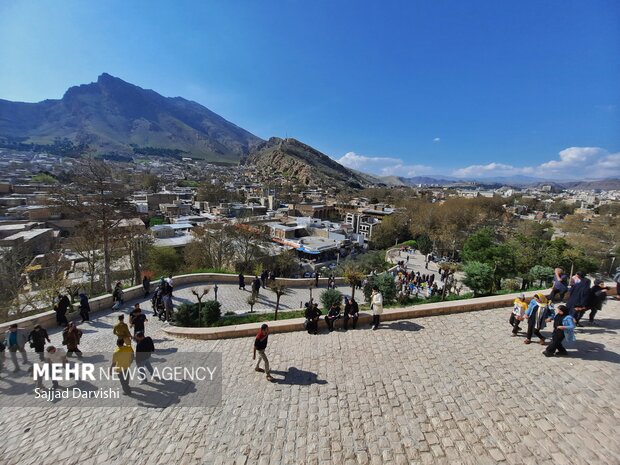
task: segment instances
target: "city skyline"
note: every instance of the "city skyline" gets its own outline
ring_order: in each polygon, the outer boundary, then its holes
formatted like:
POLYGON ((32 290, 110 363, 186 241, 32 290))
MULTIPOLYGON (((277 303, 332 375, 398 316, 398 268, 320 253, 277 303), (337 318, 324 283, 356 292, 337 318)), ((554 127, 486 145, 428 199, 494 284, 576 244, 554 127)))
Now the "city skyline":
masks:
POLYGON ((70 2, 64 4, 9 2, 0 6, 0 52, 5 58, 0 65, 0 99, 31 101, 60 97, 68 87, 93 81, 104 71, 167 96, 181 96, 195 101, 262 138, 292 136, 322 151, 344 165, 375 174, 409 176, 423 175, 474 178, 517 175, 554 180, 620 177, 620 117, 616 84, 620 77, 619 57, 618 4, 601 1, 588 3, 556 2, 510 6, 481 2, 466 6, 453 2, 439 6, 362 5, 355 11, 322 3, 311 6, 291 2, 275 7, 247 4, 234 6, 217 2, 201 5, 191 2, 184 9, 159 3, 124 5, 117 2, 86 7, 70 2), (297 27, 301 18, 314 29, 297 27))

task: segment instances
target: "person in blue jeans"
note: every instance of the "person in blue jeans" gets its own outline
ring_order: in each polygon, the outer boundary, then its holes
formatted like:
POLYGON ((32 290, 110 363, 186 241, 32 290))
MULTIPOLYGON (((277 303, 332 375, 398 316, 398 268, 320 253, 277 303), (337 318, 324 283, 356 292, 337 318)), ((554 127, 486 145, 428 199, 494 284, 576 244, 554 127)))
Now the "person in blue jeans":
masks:
POLYGON ((571 342, 575 341, 574 328, 576 327, 574 319, 569 313, 567 308, 564 304, 557 307, 555 315, 553 317, 553 330, 551 343, 547 346, 546 350, 542 352, 546 357, 550 357, 554 355, 567 355, 567 351, 562 344, 564 340, 571 342))
POLYGON ((145 378, 141 382, 142 385, 146 380, 146 373, 143 371, 147 370, 153 377, 154 370, 151 364, 150 359, 151 355, 155 350, 153 341, 151 337, 145 337, 144 332, 138 330, 135 335, 136 345, 136 351, 135 358, 136 364, 145 378))

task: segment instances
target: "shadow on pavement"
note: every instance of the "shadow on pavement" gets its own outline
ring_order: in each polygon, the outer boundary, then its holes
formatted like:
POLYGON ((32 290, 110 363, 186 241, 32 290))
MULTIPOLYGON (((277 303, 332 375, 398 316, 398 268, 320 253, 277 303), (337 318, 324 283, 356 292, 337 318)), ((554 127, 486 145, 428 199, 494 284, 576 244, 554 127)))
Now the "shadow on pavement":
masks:
POLYGON ((295 367, 291 367, 286 371, 277 371, 273 370, 269 373, 274 377, 275 384, 296 385, 327 384, 327 380, 319 380, 317 374, 308 371, 300 370, 295 367), (278 378, 277 376, 282 376, 282 378, 278 378))
POLYGON ((569 351, 570 358, 576 358, 584 360, 601 361, 615 363, 620 363, 620 354, 605 349, 605 345, 603 344, 593 342, 584 340, 578 340, 573 347, 577 349, 577 351, 569 351))
POLYGON ((407 321, 396 321, 398 322, 393 322, 385 324, 380 324, 378 328, 379 330, 384 329, 404 331, 418 331, 424 329, 424 326, 418 324, 413 322, 407 321))

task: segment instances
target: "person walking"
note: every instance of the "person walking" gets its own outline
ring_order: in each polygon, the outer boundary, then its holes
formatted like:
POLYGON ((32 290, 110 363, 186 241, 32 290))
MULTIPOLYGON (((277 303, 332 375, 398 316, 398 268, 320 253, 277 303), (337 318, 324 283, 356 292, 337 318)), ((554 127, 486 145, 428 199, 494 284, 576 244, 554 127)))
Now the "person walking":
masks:
POLYGON ((371 299, 371 306, 373 318, 372 329, 377 330, 380 323, 380 317, 383 312, 383 298, 377 286, 373 286, 372 290, 371 299))
POLYGON ((82 324, 86 321, 90 321, 89 316, 90 309, 89 300, 86 294, 84 293, 80 293, 79 296, 80 300, 80 304, 79 305, 80 311, 79 313, 82 319, 82 324))
POLYGON ((245 290, 245 278, 243 272, 240 272, 238 276, 239 290, 245 290))
POLYGON ((603 280, 596 279, 592 288, 591 287, 589 305, 590 311, 589 318, 589 322, 591 325, 595 325, 594 319, 598 311, 602 309, 604 303, 607 297, 607 288, 603 280))
POLYGON ((260 372, 265 372, 268 381, 274 381, 270 373, 269 361, 265 353, 268 341, 269 328, 267 324, 263 324, 256 337, 254 342, 254 346, 253 359, 256 360, 257 351, 259 356, 257 363, 255 367, 255 371, 260 372), (260 365, 261 359, 264 363, 265 369, 260 369, 260 365))
POLYGON ((145 337, 144 332, 139 331, 134 335, 137 342, 135 356, 136 364, 144 376, 144 378, 141 382, 141 384, 146 383, 146 373, 143 371, 147 370, 153 377, 154 370, 150 362, 151 355, 155 350, 153 341, 151 337, 145 337))
POLYGON ((82 358, 82 353, 78 347, 82 336, 83 335, 82 331, 77 328, 73 322, 70 322, 63 332, 63 345, 66 345, 67 349, 67 357, 74 352, 78 358, 82 358))
POLYGON ((4 346, 8 349, 14 368, 14 372, 19 372, 20 369, 17 358, 17 352, 21 353, 23 363, 27 365, 28 361, 27 353, 25 349, 25 345, 28 339, 25 330, 21 328, 18 328, 18 324, 11 324, 8 331, 5 334, 4 346))
POLYGON ((553 326, 552 341, 543 353, 547 358, 557 354, 558 355, 567 355, 567 352, 562 343, 565 340, 571 343, 575 341, 574 329, 576 325, 573 318, 565 305, 559 305, 553 318, 553 326))
POLYGON ((574 318, 577 326, 581 328, 580 319, 588 308, 590 302, 591 292, 591 283, 589 279, 585 277, 585 273, 579 271, 572 277, 573 285, 570 290, 570 295, 566 303, 568 310, 574 318))
POLYGON ((42 363, 44 360, 44 352, 46 340, 49 344, 51 342, 49 336, 47 332, 41 325, 37 324, 29 334, 28 336, 28 340, 31 346, 39 356, 39 359, 42 363))
POLYGON ((142 281, 142 285, 144 292, 144 297, 147 297, 150 293, 150 287, 151 285, 149 277, 146 275, 145 274, 142 281))
POLYGON ((524 319, 525 313, 528 307, 524 294, 520 294, 513 302, 513 308, 509 320, 509 322, 513 328, 512 331, 512 336, 516 337, 520 329, 520 322, 524 319))
POLYGON ((141 310, 139 303, 135 303, 132 313, 130 316, 130 324, 134 329, 134 335, 139 332, 144 333, 145 329, 145 324, 148 320, 145 315, 141 310))
POLYGON ((261 287, 261 280, 257 277, 259 276, 255 276, 255 278, 252 283, 252 291, 255 299, 258 299, 261 287))
POLYGON ((126 345, 131 345, 131 333, 127 325, 124 320, 124 315, 119 315, 117 324, 113 328, 113 334, 119 339, 123 339, 126 345))
POLYGON ((112 296, 113 304, 112 308, 115 310, 119 309, 124 302, 124 293, 122 288, 122 284, 121 282, 117 282, 113 291, 112 296))
POLYGON ((54 305, 54 310, 56 314, 56 319, 58 326, 67 326, 68 322, 66 314, 70 306, 70 302, 69 298, 65 295, 58 293, 58 300, 55 306, 54 305))
POLYGON ((348 326, 350 318, 352 321, 352 329, 355 329, 359 316, 359 307, 357 303, 354 298, 347 297, 344 309, 344 313, 343 326, 345 331, 348 330, 348 326))
POLYGON ((540 332, 545 326, 545 322, 548 316, 548 307, 546 299, 541 293, 537 293, 530 302, 527 310, 525 316, 527 318, 528 328, 526 338, 524 342, 526 344, 530 344, 531 342, 532 335, 536 335, 539 339, 541 345, 545 345, 545 339, 540 332))
POLYGON ((126 345, 124 340, 121 338, 117 338, 117 346, 112 356, 112 362, 109 370, 111 375, 113 369, 117 373, 124 395, 131 395, 131 390, 128 378, 128 370, 133 362, 134 358, 134 353, 131 346, 126 345))
MULTIPOLYGON (((51 345, 46 348, 45 361, 51 365, 58 364, 67 365, 67 355, 64 349, 60 348, 51 345)), ((52 389, 58 389, 59 385, 58 381, 52 380, 52 389)), ((42 387, 42 379, 38 379, 38 387, 42 387)))
POLYGON ((260 276, 260 278, 261 284, 263 289, 266 289, 267 281, 269 272, 267 270, 263 270, 263 271, 260 276))
POLYGON ((319 286, 319 282, 320 274, 318 270, 315 274, 315 288, 318 288, 319 286))

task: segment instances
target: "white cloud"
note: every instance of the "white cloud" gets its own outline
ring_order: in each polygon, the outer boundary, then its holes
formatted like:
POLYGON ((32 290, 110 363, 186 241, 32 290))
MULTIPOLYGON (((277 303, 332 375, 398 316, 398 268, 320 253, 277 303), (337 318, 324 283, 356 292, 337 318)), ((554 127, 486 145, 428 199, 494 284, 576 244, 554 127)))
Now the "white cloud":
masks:
POLYGON ((620 177, 620 152, 610 153, 601 147, 569 147, 559 152, 559 157, 539 164, 535 166, 516 166, 495 162, 483 165, 473 165, 454 170, 452 174, 458 177, 467 178, 478 177, 526 175, 548 179, 578 179, 612 177, 620 177))
POLYGON ((354 152, 349 152, 336 161, 345 166, 350 168, 369 173, 385 176, 395 175, 396 176, 409 177, 432 173, 434 168, 424 165, 409 165, 399 158, 366 156, 357 154, 354 152))
POLYGON ((336 161, 343 165, 364 172, 385 176, 392 176, 411 177, 425 175, 451 175, 456 177, 469 179, 511 176, 528 176, 542 178, 549 180, 566 180, 620 177, 620 152, 611 153, 606 149, 598 147, 569 147, 559 152, 557 158, 543 162, 537 165, 527 166, 518 166, 514 164, 498 162, 472 165, 456 169, 451 172, 420 164, 408 164, 401 159, 392 157, 380 157, 360 155, 353 152, 349 152, 336 161))
POLYGON ((442 140, 438 137, 437 137, 433 139, 433 142, 436 143, 440 142, 442 140))

